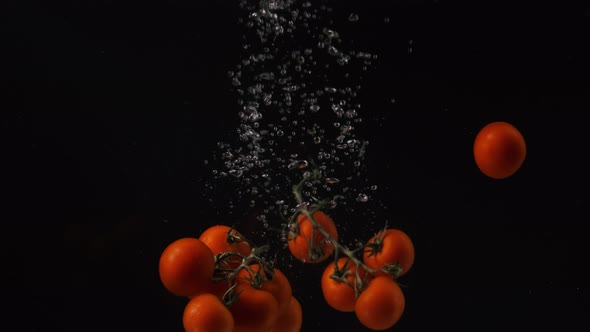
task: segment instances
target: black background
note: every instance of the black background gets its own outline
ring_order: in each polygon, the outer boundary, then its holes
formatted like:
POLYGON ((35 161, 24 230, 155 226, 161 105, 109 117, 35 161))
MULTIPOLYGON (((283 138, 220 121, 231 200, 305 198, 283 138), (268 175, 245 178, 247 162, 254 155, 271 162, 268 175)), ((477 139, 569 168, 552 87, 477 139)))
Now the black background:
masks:
MULTIPOLYGON (((451 329, 458 331, 492 331, 515 328, 586 332, 588 307, 587 238, 588 180, 586 111, 590 105, 589 56, 590 7, 561 2, 553 6, 500 5, 495 2, 409 1, 332 2, 335 17, 346 18, 351 11, 362 17, 355 27, 341 23, 349 38, 381 55, 376 68, 363 81, 363 112, 372 180, 387 189, 381 198, 415 241, 417 261, 406 279, 407 311, 394 330, 451 329), (472 142, 480 127, 497 120, 509 121, 520 129, 528 143, 527 161, 516 175, 503 181, 489 180, 478 171, 472 159, 472 142)), ((156 263, 163 248, 176 238, 197 232, 225 218, 221 203, 213 212, 202 196, 203 161, 213 156, 217 142, 237 125, 235 97, 226 74, 240 60, 241 32, 236 20, 242 14, 234 1, 178 1, 150 2, 82 1, 9 4, 2 14, 4 102, 2 121, 3 210, 1 291, 19 331, 180 331, 184 300, 168 295, 159 282, 156 263)), ((344 331, 363 331, 352 314, 337 314, 324 304, 319 287, 321 268, 296 265, 288 274, 304 309, 304 331, 340 324, 344 331)))

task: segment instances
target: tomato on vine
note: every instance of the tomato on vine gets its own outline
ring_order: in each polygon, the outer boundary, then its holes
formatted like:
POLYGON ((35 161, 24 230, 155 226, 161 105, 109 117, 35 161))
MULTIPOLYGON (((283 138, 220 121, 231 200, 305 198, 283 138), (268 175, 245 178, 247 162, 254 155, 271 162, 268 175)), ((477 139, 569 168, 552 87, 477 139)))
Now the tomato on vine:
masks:
POLYGON ((205 293, 194 296, 185 307, 183 314, 183 325, 185 332, 234 332, 234 320, 232 315, 226 306, 222 303, 220 299, 211 294, 205 293))
POLYGON ((414 245, 410 237, 403 231, 396 229, 387 229, 381 231, 368 241, 363 254, 363 262, 370 268, 376 270, 386 270, 377 272, 375 275, 382 275, 387 272, 395 277, 401 276, 408 272, 413 265, 415 257, 414 245))
POLYGON ((248 268, 240 270, 236 278, 240 282, 248 283, 254 287, 268 292, 273 295, 278 304, 279 313, 281 313, 288 308, 292 295, 292 289, 289 281, 285 275, 278 269, 274 268, 272 272, 264 269, 260 270, 261 264, 251 264, 248 268))
POLYGON ((277 320, 273 326, 268 332, 300 332, 302 325, 302 310, 301 305, 298 300, 294 297, 292 297, 289 302, 289 305, 285 311, 281 314, 279 316, 277 320))
MULTIPOLYGON (((315 228, 312 222, 306 215, 302 213, 297 217, 295 229, 289 236, 288 246, 290 251, 293 256, 302 261, 308 263, 319 263, 327 259, 335 250, 334 244, 319 230, 315 228)), ((333 220, 328 215, 321 211, 317 211, 313 214, 313 218, 321 228, 327 232, 331 237, 333 241, 338 241, 338 236, 337 229, 333 220)))
POLYGON ((384 330, 388 329, 397 323, 401 317, 405 309, 405 297, 400 287, 393 279, 386 276, 378 276, 369 282, 368 286, 360 295, 357 300, 355 306, 355 313, 360 322, 366 327, 373 330, 384 330))
POLYGON ((361 267, 359 268, 355 262, 348 258, 338 258, 337 269, 335 269, 336 264, 332 262, 325 268, 321 280, 321 286, 324 297, 329 306, 339 311, 346 312, 354 312, 357 295, 361 291, 364 286, 365 279, 367 275, 366 271, 361 267))
POLYGON ((181 296, 189 296, 194 295, 209 287, 214 271, 215 264, 213 254, 207 245, 195 238, 183 238, 173 242, 165 248, 160 257, 159 264, 159 273, 161 281, 167 290, 176 295, 181 296))
POLYGON ((268 331, 275 323, 279 315, 278 302, 272 294, 264 290, 254 288, 248 283, 237 283, 233 291, 237 296, 234 302, 230 304, 230 311, 233 316, 235 325, 234 332, 251 332, 268 331))
MULTIPOLYGON (((252 248, 243 238, 243 236, 237 231, 226 225, 214 225, 202 232, 199 239, 209 247, 215 256, 216 255, 222 253, 236 253, 242 256, 248 256, 251 252, 252 248)), ((223 268, 232 269, 236 268, 241 264, 242 260, 239 256, 229 256, 225 261, 224 259, 222 266, 223 268)))

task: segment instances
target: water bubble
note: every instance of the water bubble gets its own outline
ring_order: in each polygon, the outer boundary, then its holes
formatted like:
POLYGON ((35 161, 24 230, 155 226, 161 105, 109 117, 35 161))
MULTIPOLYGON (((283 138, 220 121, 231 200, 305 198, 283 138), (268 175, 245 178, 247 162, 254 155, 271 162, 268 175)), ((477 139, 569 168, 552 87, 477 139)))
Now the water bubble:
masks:
POLYGON ((351 13, 348 18, 348 21, 353 22, 355 22, 359 20, 359 18, 358 14, 352 13, 351 13))
POLYGON ((243 175, 243 171, 242 170, 238 170, 232 169, 228 171, 229 174, 237 178, 241 177, 243 175))
POLYGON ((336 47, 334 46, 330 46, 328 49, 328 53, 333 56, 336 56, 340 54, 340 53, 336 47))
POLYGON ((347 65, 349 63, 350 57, 345 55, 343 55, 337 59, 337 63, 342 66, 347 65))
POLYGON ((325 179, 325 182, 328 184, 335 184, 340 182, 340 180, 336 178, 330 177, 329 177, 325 179))
POLYGON ((327 28, 323 28, 322 32, 328 39, 339 38, 339 34, 335 31, 327 28))
POLYGON ((265 72, 258 75, 259 79, 264 80, 271 81, 275 79, 274 73, 270 72, 265 72))
POLYGON ((378 187, 377 185, 373 185, 369 188, 371 188, 371 190, 375 191, 376 189, 377 191, 378 187))
POLYGON ((288 169, 292 170, 295 169, 300 169, 305 168, 309 165, 308 164, 307 160, 295 160, 288 165, 288 169))
POLYGON ((368 202, 369 198, 368 195, 361 193, 357 196, 357 199, 355 199, 359 202, 363 202, 362 203, 368 202))
POLYGON ((313 112, 316 112, 320 110, 320 106, 316 104, 312 104, 314 105, 310 105, 309 109, 313 112))

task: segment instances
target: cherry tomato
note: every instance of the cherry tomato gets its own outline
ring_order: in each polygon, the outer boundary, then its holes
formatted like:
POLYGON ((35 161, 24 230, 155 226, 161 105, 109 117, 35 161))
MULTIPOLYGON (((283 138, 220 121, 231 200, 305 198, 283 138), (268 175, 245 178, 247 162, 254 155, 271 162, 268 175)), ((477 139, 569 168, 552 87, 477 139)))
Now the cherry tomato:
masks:
POLYGON ((193 238, 183 238, 173 242, 165 249, 161 255, 159 263, 159 272, 160 278, 164 286, 172 293, 179 296, 190 296, 198 293, 209 286, 214 273, 214 259, 213 254, 209 248, 204 243, 197 239, 193 238))
MULTIPOLYGON (((339 274, 342 273, 342 276, 347 282, 330 278, 334 273, 335 262, 331 262, 324 270, 321 280, 321 286, 324 297, 329 306, 330 306, 336 310, 344 312, 353 312, 355 307, 356 299, 356 294, 353 287, 355 286, 356 278, 357 265, 352 261, 347 258, 340 258, 338 261, 338 266, 339 274), (347 264, 345 268, 343 267, 347 264)), ((359 281, 363 284, 366 274, 366 272, 363 268, 358 269, 359 281)))
MULTIPOLYGON (((241 241, 229 243, 227 241, 229 231, 231 236, 238 237, 242 237, 240 233, 228 226, 224 225, 216 225, 211 227, 210 227, 200 234, 199 240, 203 242, 210 248, 214 255, 224 252, 231 252, 240 254, 243 256, 248 256, 251 252, 251 247, 247 242, 241 241)), ((233 269, 239 266, 242 261, 239 257, 232 257, 227 260, 223 261, 227 263, 223 268, 233 269)))
MULTIPOLYGON (((310 263, 318 263, 323 261, 329 257, 334 251, 334 245, 318 230, 313 228, 313 224, 304 214, 300 214, 297 219, 297 232, 289 235, 288 247, 292 255, 303 262, 310 263), (312 242, 312 232, 313 234, 313 245, 312 242)), ((321 228, 323 228, 336 242, 338 239, 337 229, 333 220, 322 211, 316 211, 312 216, 321 228)))
POLYGON ((234 332, 253 332, 268 331, 275 323, 279 315, 278 303, 272 294, 266 291, 254 288, 249 283, 238 283, 234 290, 239 296, 236 301, 231 304, 230 311, 234 318, 234 332))
POLYGON ((483 127, 475 138, 473 150, 476 164, 483 173, 488 176, 495 179, 501 179, 509 177, 515 173, 522 165, 526 156, 526 143, 521 133, 511 124, 504 122, 494 122, 483 127))
POLYGON ((401 317, 405 309, 405 298, 403 292, 394 280, 386 276, 378 276, 369 282, 368 286, 360 295, 357 300, 355 307, 355 313, 360 322, 366 327, 373 330, 384 330, 388 329, 397 323, 401 317))
POLYGON ((267 332, 300 332, 302 325, 302 309, 300 304, 298 300, 294 297, 292 297, 289 302, 289 305, 285 311, 280 315, 275 323, 272 328, 267 332))
POLYGON ((185 307, 183 315, 183 325, 186 332, 234 332, 234 320, 228 308, 215 295, 205 293, 193 297, 185 307))
MULTIPOLYGON (((410 270, 414 262, 415 256, 414 246, 412 241, 408 235, 402 231, 397 229, 387 229, 384 234, 382 230, 369 241, 363 255, 363 262, 369 267, 375 270, 380 270, 386 268, 392 264, 398 264, 401 269, 396 277, 402 276, 410 270), (373 244, 378 248, 372 248, 373 244)), ((382 275, 386 273, 380 271, 374 275, 382 275)))
POLYGON ((260 272, 260 264, 253 264, 249 266, 252 270, 252 271, 245 269, 240 270, 237 276, 237 280, 240 282, 252 283, 257 284, 256 275, 258 272, 264 280, 261 285, 260 289, 271 293, 277 301, 278 304, 279 314, 286 310, 292 297, 292 289, 290 283, 285 275, 278 269, 274 267, 274 275, 272 280, 268 280, 268 276, 263 272, 265 271, 260 272))

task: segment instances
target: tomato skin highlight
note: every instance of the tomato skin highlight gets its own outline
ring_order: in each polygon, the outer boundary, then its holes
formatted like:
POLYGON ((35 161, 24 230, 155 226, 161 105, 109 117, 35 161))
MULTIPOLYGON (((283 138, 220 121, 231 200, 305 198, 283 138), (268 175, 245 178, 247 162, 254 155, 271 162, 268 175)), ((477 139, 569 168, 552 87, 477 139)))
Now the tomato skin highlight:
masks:
MULTIPOLYGON (((274 267, 274 276, 272 280, 263 281, 261 290, 271 293, 277 302, 279 313, 284 312, 289 306, 292 296, 292 289, 289 281, 285 275, 278 269, 274 267)), ((250 278, 254 278, 254 275, 250 275, 249 271, 245 269, 241 269, 237 276, 238 283, 239 282, 250 284, 250 278)), ((256 274, 260 269, 260 264, 253 264, 249 266, 256 274)), ((263 270, 262 274, 266 277, 263 270)))
POLYGON ((160 257, 159 264, 159 273, 161 281, 167 290, 178 296, 189 296, 197 294, 209 286, 213 275, 215 264, 213 254, 209 248, 204 243, 197 239, 193 238, 183 238, 173 242, 165 248, 160 257))
MULTIPOLYGON (((321 279, 321 286, 324 297, 329 306, 336 310, 343 312, 353 312, 355 308, 356 298, 355 292, 353 288, 343 281, 335 280, 330 277, 334 272, 335 263, 333 262, 326 266, 321 279)), ((356 276, 357 266, 354 262, 349 261, 346 269, 349 273, 345 278, 354 288, 356 276)), ((339 270, 342 270, 348 258, 338 258, 338 266, 339 270)), ((362 267, 359 271, 359 276, 362 280, 366 275, 366 271, 362 267)))
POLYGON ((292 297, 289 302, 289 305, 285 311, 279 316, 277 320, 273 326, 268 332, 300 332, 302 325, 302 309, 300 304, 298 300, 294 297, 292 297))
MULTIPOLYGON (((334 252, 335 248, 333 244, 329 242, 321 232, 313 229, 313 223, 304 214, 300 214, 297 219, 297 223, 298 233, 289 236, 288 246, 291 253, 294 257, 306 263, 319 263, 325 260, 334 252), (316 248, 321 248, 323 254, 317 257, 310 257, 310 248, 313 233, 313 243, 316 248)), ((316 211, 313 215, 313 217, 320 226, 336 241, 338 240, 338 233, 334 222, 328 215, 321 211, 316 211)))
POLYGON ((367 288, 359 296, 355 305, 355 313, 360 322, 366 327, 373 330, 385 330, 390 328, 398 322, 402 315, 405 309, 405 297, 399 285, 392 279, 386 276, 379 276, 371 280, 367 288))
POLYGON ((519 130, 509 123, 500 121, 491 123, 482 128, 475 138, 473 149, 474 157, 476 164, 482 173, 491 178, 496 179, 502 179, 510 177, 520 169, 526 158, 527 150, 525 141, 519 130))
MULTIPOLYGON (((368 244, 374 244, 382 235, 382 249, 378 252, 374 253, 368 248, 365 249, 363 256, 363 262, 372 269, 379 270, 388 265, 398 263, 402 269, 399 276, 406 274, 414 264, 415 256, 415 252, 413 243, 410 237, 404 232, 398 229, 386 229, 384 235, 382 230, 375 236, 369 240, 368 244)), ((380 270, 379 272, 375 273, 375 276, 387 274, 380 270)))
POLYGON ((193 297, 187 304, 183 313, 183 325, 185 332, 234 332, 234 320, 232 315, 230 312, 220 300, 220 299, 211 294, 204 293, 193 297))
MULTIPOLYGON (((248 256, 251 252, 251 246, 246 242, 241 242, 229 243, 226 241, 228 232, 231 231, 240 236, 240 233, 228 226, 224 225, 214 225, 204 230, 198 238, 210 248, 214 255, 225 252, 239 253, 243 256, 248 256)), ((228 265, 223 267, 231 269, 236 268, 241 264, 241 260, 237 257, 233 257, 230 259, 225 261, 228 265)))
POLYGON ((234 290, 236 294, 240 294, 238 298, 230 307, 230 311, 234 318, 234 332, 253 332, 268 331, 275 323, 279 316, 278 303, 271 293, 263 290, 253 288, 249 283, 238 283, 234 290))

